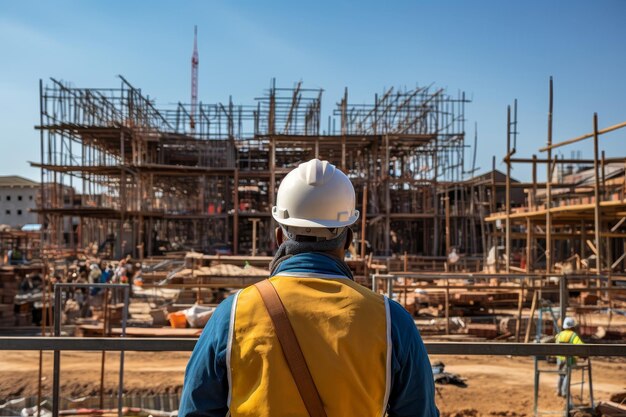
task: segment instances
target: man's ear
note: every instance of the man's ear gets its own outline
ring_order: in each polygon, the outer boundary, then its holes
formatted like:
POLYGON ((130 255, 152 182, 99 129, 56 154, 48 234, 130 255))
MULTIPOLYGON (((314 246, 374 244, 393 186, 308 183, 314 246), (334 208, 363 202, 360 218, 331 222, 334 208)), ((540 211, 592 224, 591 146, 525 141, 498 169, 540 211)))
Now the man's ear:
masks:
POLYGON ((281 227, 276 227, 275 230, 275 238, 278 246, 280 246, 283 242, 284 238, 283 231, 281 227))
POLYGON ((353 232, 351 228, 348 228, 348 231, 346 241, 344 244, 344 249, 347 250, 348 250, 353 240, 353 232))

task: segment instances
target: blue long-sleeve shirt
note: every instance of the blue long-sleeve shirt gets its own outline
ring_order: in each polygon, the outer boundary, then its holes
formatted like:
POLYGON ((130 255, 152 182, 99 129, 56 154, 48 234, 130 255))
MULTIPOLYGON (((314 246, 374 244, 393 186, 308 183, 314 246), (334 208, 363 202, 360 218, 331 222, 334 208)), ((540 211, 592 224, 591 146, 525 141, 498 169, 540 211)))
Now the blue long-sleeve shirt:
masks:
MULTIPOLYGON (((203 331, 195 347, 187 366, 179 413, 180 417, 224 417, 228 411, 227 403, 229 390, 226 361, 228 334, 233 297, 229 297, 219 305, 203 331)), ((392 350, 391 390, 388 403, 388 416, 393 417, 438 417, 439 413, 435 405, 432 371, 425 347, 413 320, 409 313, 399 304, 391 300, 389 304, 390 310, 392 350)), ((274 274, 282 273, 297 272, 337 275, 346 275, 345 264, 333 257, 319 253, 307 253, 294 256, 282 262, 274 274)))

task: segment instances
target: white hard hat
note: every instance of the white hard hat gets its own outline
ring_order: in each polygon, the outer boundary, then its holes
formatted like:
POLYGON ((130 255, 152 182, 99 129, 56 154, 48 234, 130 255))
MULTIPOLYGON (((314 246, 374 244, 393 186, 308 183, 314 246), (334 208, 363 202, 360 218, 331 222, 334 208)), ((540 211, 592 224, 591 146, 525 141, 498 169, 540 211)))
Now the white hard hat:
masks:
POLYGON ((563 329, 570 329, 576 327, 577 324, 575 319, 571 317, 566 317, 563 322, 563 329))
POLYGON ((353 185, 347 176, 328 161, 314 159, 299 165, 286 176, 281 183, 277 195, 276 205, 272 209, 272 216, 283 228, 289 238, 299 235, 323 237, 328 239, 336 236, 346 227, 356 222, 360 214, 355 208, 355 193, 353 185))

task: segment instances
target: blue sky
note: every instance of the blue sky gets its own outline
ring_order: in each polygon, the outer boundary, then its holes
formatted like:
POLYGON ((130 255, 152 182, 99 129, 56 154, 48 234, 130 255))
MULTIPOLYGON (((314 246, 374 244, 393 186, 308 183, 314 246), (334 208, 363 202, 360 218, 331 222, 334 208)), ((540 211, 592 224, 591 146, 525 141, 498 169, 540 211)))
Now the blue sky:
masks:
MULTIPOLYGON (((231 94, 235 103, 250 103, 268 87, 272 76, 284 87, 303 79, 304 86, 324 88, 324 112, 329 113, 347 85, 352 102, 369 102, 386 87, 435 84, 454 93, 463 89, 473 101, 466 108, 468 137, 472 137, 474 121, 479 125, 478 165, 484 171, 490 168, 492 155, 496 155, 498 169, 505 151, 506 107, 517 97, 519 126, 518 156, 532 156, 546 141, 549 75, 555 76, 554 140, 559 141, 591 131, 593 111, 599 114, 600 128, 626 121, 626 1, 401 1, 351 2, 327 1, 305 2, 284 1, 266 2, 241 1, 221 2, 199 1, 21 1, 0 1, 0 175, 18 174, 38 180, 39 173, 25 162, 39 160, 39 135, 32 127, 38 123, 38 79, 52 77, 83 87, 118 87, 118 73, 162 104, 190 100, 190 64, 194 23, 199 26, 200 77, 198 94, 202 102, 226 101, 231 94)), ((600 147, 612 156, 625 154, 626 131, 603 136, 600 147)), ((562 149, 565 156, 578 149, 586 157, 592 157, 590 142, 562 149)), ((530 168, 514 167, 514 176, 528 179, 530 168)))

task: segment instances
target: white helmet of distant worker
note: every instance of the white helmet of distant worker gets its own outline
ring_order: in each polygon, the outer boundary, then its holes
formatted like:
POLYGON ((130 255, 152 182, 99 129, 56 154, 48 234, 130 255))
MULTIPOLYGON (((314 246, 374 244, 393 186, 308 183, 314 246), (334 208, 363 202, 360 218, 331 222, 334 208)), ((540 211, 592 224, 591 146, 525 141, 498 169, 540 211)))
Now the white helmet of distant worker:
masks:
POLYGON ((562 326, 564 330, 571 329, 575 327, 576 327, 577 324, 575 319, 571 317, 566 317, 563 322, 563 326, 562 326))
POLYGON ((355 209, 355 193, 353 185, 347 176, 328 161, 313 159, 300 165, 289 173, 281 182, 277 195, 276 204, 272 209, 272 216, 278 222, 289 239, 294 239, 298 236, 311 236, 323 240, 333 239, 343 232, 345 228, 355 223, 359 216, 359 211, 355 209))

